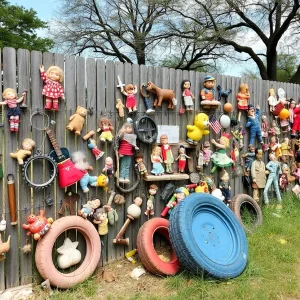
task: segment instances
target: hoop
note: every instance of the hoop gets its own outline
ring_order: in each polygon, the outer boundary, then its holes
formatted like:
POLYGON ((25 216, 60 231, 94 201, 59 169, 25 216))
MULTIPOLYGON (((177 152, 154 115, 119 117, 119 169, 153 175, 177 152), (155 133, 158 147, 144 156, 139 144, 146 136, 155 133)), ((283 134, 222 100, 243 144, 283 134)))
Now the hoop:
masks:
POLYGON ((30 123, 32 127, 33 128, 34 128, 40 131, 45 131, 50 125, 50 119, 49 115, 39 109, 38 109, 30 115, 30 123), (40 127, 33 126, 33 122, 32 121, 34 116, 38 116, 36 115, 42 115, 40 116, 46 117, 47 122, 46 123, 44 127, 42 128, 38 128, 40 127))

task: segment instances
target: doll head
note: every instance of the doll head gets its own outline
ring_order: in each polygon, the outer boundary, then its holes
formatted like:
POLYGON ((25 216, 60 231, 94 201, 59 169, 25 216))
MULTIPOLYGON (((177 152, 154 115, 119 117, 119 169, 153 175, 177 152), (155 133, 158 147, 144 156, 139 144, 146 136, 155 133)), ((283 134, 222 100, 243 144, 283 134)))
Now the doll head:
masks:
POLYGON ((99 126, 102 130, 103 129, 108 126, 111 127, 112 125, 111 120, 107 118, 102 118, 102 120, 101 118, 99 122, 99 126))
POLYGON ((205 141, 203 145, 203 150, 210 150, 210 145, 209 141, 205 141))
POLYGON ((125 92, 128 94, 133 94, 135 89, 134 85, 132 84, 126 84, 124 88, 125 92))
POLYGON ((296 101, 292 98, 290 100, 289 109, 294 109, 296 105, 296 101))
POLYGON ((153 184, 151 184, 149 188, 149 194, 151 195, 155 195, 157 193, 158 187, 157 185, 153 184))
POLYGON ((182 91, 186 89, 190 89, 191 86, 191 82, 188 80, 183 80, 181 85, 182 91))
POLYGON ((272 144, 277 143, 277 141, 276 136, 271 136, 270 139, 270 143, 274 143, 272 144))
POLYGON ((32 139, 28 138, 27 138, 25 139, 24 139, 22 143, 22 147, 24 150, 28 150, 30 151, 35 147, 35 143, 32 139))
POLYGON ((204 82, 204 87, 208 89, 212 89, 214 87, 215 83, 215 77, 214 79, 211 75, 207 75, 206 77, 205 75, 204 82))
POLYGON ((90 200, 86 203, 88 204, 92 207, 91 208, 95 209, 99 207, 101 204, 101 203, 100 199, 93 199, 95 200, 90 200))
POLYGON ((133 124, 131 122, 128 122, 124 123, 124 124, 121 129, 121 133, 126 133, 128 134, 133 133, 133 124))
POLYGON ((264 114, 262 114, 262 121, 265 122, 266 122, 267 118, 268 117, 264 114))
POLYGON ((255 109, 253 104, 249 104, 248 107, 248 116, 253 117, 254 117, 255 113, 255 109))
POLYGON ((274 153, 270 153, 269 156, 269 160, 271 161, 275 161, 276 159, 276 157, 274 153))
POLYGON ((287 137, 285 137, 283 141, 283 143, 287 144, 288 146, 289 144, 289 138, 287 137))
POLYGON ((106 157, 105 161, 105 165, 109 166, 113 166, 113 159, 110 157, 106 157))
POLYGON ((220 179, 225 182, 228 182, 229 180, 229 175, 227 171, 225 170, 223 170, 220 174, 220 179))
POLYGON ((227 133, 223 133, 220 139, 220 144, 225 145, 225 148, 228 148, 230 144, 230 135, 227 133))
POLYGON ((240 83, 239 89, 239 93, 249 95, 249 89, 248 84, 244 83, 242 83, 241 85, 240 83))
POLYGON ((271 96, 275 97, 275 89, 271 88, 269 90, 269 96, 271 96))
POLYGON ((249 144, 248 147, 248 151, 252 153, 254 153, 255 149, 255 147, 251 144, 249 144))
POLYGON ((56 66, 50 66, 46 72, 46 75, 50 80, 58 82, 62 82, 64 78, 63 70, 56 66))
POLYGON ((135 205, 140 206, 142 205, 142 201, 143 201, 141 197, 135 197, 135 199, 133 201, 135 205))
POLYGON ((165 134, 164 134, 160 136, 160 143, 164 145, 168 144, 168 136, 165 134))
POLYGON ((271 124, 273 128, 274 127, 277 127, 276 120, 273 120, 271 124))
POLYGON ((256 148, 255 151, 255 155, 257 160, 261 161, 263 156, 263 153, 262 149, 258 148, 256 148))
POLYGON ((154 156, 154 155, 157 156, 161 156, 161 148, 159 146, 155 146, 152 150, 152 151, 151 155, 154 156))
POLYGON ((139 152, 137 153, 136 153, 135 157, 135 161, 138 163, 143 162, 144 158, 143 153, 139 152))
POLYGON ((4 90, 2 94, 3 98, 6 100, 12 100, 17 98, 17 94, 15 90, 10 88, 8 88, 4 90))
POLYGON ((179 148, 179 154, 184 154, 185 153, 185 149, 184 145, 180 145, 179 148))
POLYGON ((177 202, 178 202, 182 201, 185 197, 189 195, 189 194, 188 190, 184 187, 180 187, 175 190, 175 195, 177 202))

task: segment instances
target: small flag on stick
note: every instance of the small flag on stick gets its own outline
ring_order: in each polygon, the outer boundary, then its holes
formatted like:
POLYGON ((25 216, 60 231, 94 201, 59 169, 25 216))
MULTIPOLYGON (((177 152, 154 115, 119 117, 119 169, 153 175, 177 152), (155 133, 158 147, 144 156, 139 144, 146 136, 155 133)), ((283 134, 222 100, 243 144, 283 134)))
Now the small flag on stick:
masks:
POLYGON ((219 122, 216 118, 214 114, 210 116, 209 119, 209 124, 210 126, 216 134, 218 134, 222 128, 221 124, 219 122))

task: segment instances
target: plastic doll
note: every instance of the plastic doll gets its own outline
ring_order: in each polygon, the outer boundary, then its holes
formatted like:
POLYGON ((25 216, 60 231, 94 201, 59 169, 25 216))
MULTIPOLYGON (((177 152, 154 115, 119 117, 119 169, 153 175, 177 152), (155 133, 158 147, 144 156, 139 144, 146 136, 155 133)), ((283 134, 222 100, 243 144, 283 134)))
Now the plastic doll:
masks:
POLYGON ((263 139, 269 138, 268 137, 269 125, 267 121, 267 117, 264 113, 262 116, 262 121, 261 125, 262 135, 263 139))
POLYGON ((130 114, 136 112, 137 110, 136 105, 136 101, 135 94, 137 94, 137 86, 132 84, 126 84, 125 87, 121 86, 121 92, 127 97, 126 100, 126 108, 128 109, 128 113, 130 114))
POLYGON ((293 123, 291 136, 294 137, 296 137, 297 133, 300 131, 300 106, 298 105, 296 105, 296 108, 294 110, 294 121, 293 123))
POLYGON ((144 214, 148 216, 149 215, 153 216, 154 214, 154 208, 155 196, 157 192, 158 188, 158 186, 154 184, 151 184, 149 188, 149 197, 147 201, 147 208, 144 214))
POLYGON ((114 129, 112 126, 111 120, 107 118, 101 118, 99 122, 99 127, 97 130, 97 132, 101 132, 100 136, 99 138, 101 142, 107 142, 105 141, 112 142, 113 138, 112 132, 114 129))
POLYGON ((97 160, 101 158, 104 154, 105 152, 102 151, 97 147, 96 142, 94 139, 89 138, 87 141, 88 146, 89 150, 90 148, 92 152, 96 159, 97 160))
POLYGON ((212 154, 213 153, 210 148, 210 145, 209 141, 205 141, 203 147, 202 152, 203 150, 203 154, 204 166, 208 166, 209 165, 212 154))
POLYGON ((94 211, 101 205, 101 201, 98 199, 93 199, 95 200, 90 200, 85 204, 83 205, 81 210, 78 210, 78 215, 86 219, 89 216, 93 215, 94 211))
POLYGON ((173 173, 172 168, 172 164, 174 161, 174 160, 171 148, 169 144, 168 143, 168 136, 165 134, 164 134, 160 136, 160 143, 162 144, 161 149, 162 157, 166 167, 166 173, 171 174, 173 173))
POLYGON ((250 171, 251 167, 252 164, 255 158, 255 148, 254 146, 250 144, 248 147, 248 151, 247 153, 242 155, 242 156, 245 160, 244 167, 245 170, 250 171))
POLYGON ((280 119, 280 126, 282 130, 282 133, 287 133, 289 130, 289 118, 285 119, 280 119))
POLYGON ((236 162, 238 161, 239 157, 239 153, 240 153, 235 141, 233 141, 232 144, 232 150, 230 152, 230 158, 233 160, 234 164, 232 169, 234 170, 232 171, 236 171, 236 162))
POLYGON ((287 160, 289 157, 293 157, 293 153, 291 151, 291 146, 289 144, 289 139, 290 138, 286 137, 281 144, 281 157, 285 157, 287 160))
POLYGON ((212 195, 217 198, 223 202, 225 199, 225 198, 221 190, 222 189, 217 188, 214 182, 211 187, 211 195, 212 195))
POLYGON ((270 90, 269 88, 269 93, 268 102, 270 107, 270 111, 273 112, 274 110, 275 105, 279 102, 278 101, 276 97, 275 91, 272 87, 270 90))
POLYGON ((117 99, 116 109, 118 110, 119 116, 121 118, 125 117, 124 116, 124 107, 125 107, 120 98, 117 99))
POLYGON ((102 236, 107 234, 108 232, 108 220, 107 213, 105 209, 106 208, 98 208, 93 215, 94 218, 93 223, 98 225, 98 234, 102 236))
MULTIPOLYGON (((279 190, 278 179, 278 175, 282 174, 280 163, 278 162, 274 153, 270 153, 269 156, 270 161, 267 163, 266 168, 269 172, 268 178, 264 190, 264 202, 267 206, 269 204, 268 193, 269 189, 273 183, 273 185, 275 191, 276 197, 280 204, 281 204, 282 200, 281 195, 279 190)), ((280 208, 280 206, 277 207, 280 208)))
POLYGON ((61 84, 64 78, 63 70, 56 66, 50 66, 46 72, 45 73, 44 67, 42 64, 40 67, 41 78, 45 83, 44 87, 43 88, 42 93, 46 98, 46 103, 44 109, 47 110, 52 110, 57 111, 59 106, 58 104, 58 100, 60 97, 63 101, 65 99, 63 86, 61 84))
POLYGON ((161 148, 158 146, 154 146, 154 147, 151 154, 151 161, 153 165, 153 169, 152 169, 151 173, 155 175, 160 175, 164 174, 165 171, 163 166, 162 163, 163 161, 161 155, 161 148))
POLYGON ((288 182, 287 174, 283 173, 282 173, 279 178, 279 186, 280 192, 286 192, 287 188, 288 182))
POLYGON ((231 131, 232 134, 239 143, 239 147, 241 150, 244 146, 243 140, 244 138, 245 132, 242 127, 243 126, 239 126, 239 129, 235 130, 236 131, 231 131))
POLYGON ((214 166, 211 171, 211 174, 213 174, 217 168, 217 167, 224 168, 233 165, 233 160, 227 156, 226 151, 227 148, 229 148, 230 135, 227 133, 223 133, 219 141, 219 143, 217 142, 213 139, 211 141, 218 149, 211 157, 212 163, 213 161, 214 166))
POLYGON ((296 106, 296 102, 295 100, 291 98, 290 100, 289 109, 289 120, 290 128, 294 127, 293 126, 294 120, 294 110, 296 106))
POLYGON ((184 173, 185 171, 186 163, 186 159, 192 158, 186 155, 186 151, 184 145, 180 145, 179 148, 179 154, 177 158, 176 157, 176 162, 178 159, 178 169, 179 173, 184 173))
POLYGON ((111 177, 114 172, 113 159, 110 157, 106 157, 105 160, 105 165, 103 169, 102 168, 102 172, 106 174, 107 176, 111 177))
POLYGON ((241 112, 243 111, 247 111, 248 109, 248 105, 250 98, 250 94, 248 84, 244 83, 242 83, 239 88, 239 92, 237 95, 237 106, 239 111, 238 118, 238 122, 240 122, 241 116, 241 112))
POLYGON ((130 121, 125 123, 124 124, 120 130, 117 137, 117 146, 120 159, 120 167, 119 182, 124 183, 130 183, 129 177, 131 162, 132 164, 133 149, 137 150, 139 149, 136 144, 136 140, 137 136, 132 132, 134 132, 133 127, 132 120, 128 120, 130 121))
POLYGON ((253 194, 253 198, 258 204, 262 198, 262 189, 264 189, 266 184, 266 175, 269 171, 266 171, 265 164, 262 159, 263 155, 263 153, 262 149, 258 148, 255 149, 255 154, 256 158, 253 162, 251 166, 251 174, 252 182, 253 194))
POLYGON ((198 159, 197 160, 197 164, 196 168, 198 171, 202 171, 203 169, 204 162, 204 158, 203 151, 199 149, 198 148, 197 155, 198 159))
POLYGON ((32 152, 31 152, 34 147, 35 147, 35 143, 32 139, 28 138, 27 138, 23 140, 22 145, 22 149, 20 149, 13 153, 9 153, 12 158, 18 159, 17 160, 20 166, 24 164, 24 161, 23 161, 26 157, 31 155, 32 152))
POLYGON ((136 165, 135 165, 138 169, 139 173, 143 176, 148 176, 147 168, 146 167, 144 163, 144 158, 143 153, 139 152, 137 153, 136 153, 135 157, 136 165))
POLYGON ((214 79, 211 75, 207 75, 204 79, 204 87, 201 91, 200 93, 201 101, 201 105, 207 108, 217 108, 220 104, 220 102, 216 100, 215 99, 215 92, 214 88, 215 84, 215 77, 214 79))
POLYGON ((270 136, 275 136, 276 134, 277 131, 278 133, 277 125, 275 120, 273 120, 270 127, 269 128, 268 132, 270 136))
POLYGON ((272 136, 270 139, 269 149, 270 153, 273 153, 276 157, 277 160, 282 154, 281 149, 281 145, 277 140, 276 136, 272 136))
POLYGON ((231 188, 229 179, 229 175, 227 171, 225 170, 223 170, 220 175, 220 179, 221 179, 219 183, 219 188, 221 189, 222 193, 223 194, 225 198, 224 200, 225 202, 229 202, 231 201, 230 199, 231 197, 230 192, 231 188))
POLYGON ((21 111, 20 107, 17 105, 23 101, 26 94, 26 92, 22 93, 21 97, 17 99, 17 94, 15 90, 10 88, 8 88, 3 91, 2 95, 4 99, 4 101, 0 102, 0 105, 7 105, 8 108, 7 115, 9 117, 10 129, 11 132, 17 132, 19 131, 19 127, 21 111))
POLYGON ((181 87, 183 92, 182 94, 186 108, 187 111, 192 111, 193 109, 193 101, 195 98, 190 89, 191 85, 191 82, 188 80, 183 80, 182 83, 181 87))

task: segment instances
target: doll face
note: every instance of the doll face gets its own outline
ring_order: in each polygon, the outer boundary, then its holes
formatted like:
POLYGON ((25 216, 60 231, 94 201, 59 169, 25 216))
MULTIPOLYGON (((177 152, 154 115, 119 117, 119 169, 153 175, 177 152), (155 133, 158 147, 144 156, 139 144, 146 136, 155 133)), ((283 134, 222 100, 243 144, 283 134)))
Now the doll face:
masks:
POLYGON ((149 194, 151 195, 155 195, 157 191, 156 189, 149 189, 149 194))
POLYGON ((294 109, 296 105, 296 103, 295 102, 291 102, 289 107, 290 109, 294 109))
POLYGON ((276 121, 272 121, 272 126, 275 127, 276 127, 276 121))
POLYGON ((266 115, 262 115, 262 121, 264 121, 265 122, 267 118, 266 115))
POLYGON ((91 205, 93 209, 94 209, 100 206, 100 200, 98 199, 93 200, 95 201, 91 201, 91 205))
POLYGON ((8 100, 12 100, 16 98, 16 93, 14 91, 10 90, 6 92, 5 95, 5 99, 8 100))
POLYGON ((176 192, 176 196, 177 202, 179 202, 185 198, 185 193, 181 192, 177 193, 176 192))
POLYGON ((181 147, 179 149, 179 153, 182 154, 186 153, 185 152, 185 148, 181 147))
POLYGON ((100 221, 104 221, 107 217, 107 213, 106 212, 103 212, 99 213, 98 217, 100 221))
POLYGON ((60 79, 60 74, 59 72, 55 70, 51 70, 48 74, 48 78, 54 81, 59 81, 60 79))
POLYGON ((226 141, 224 137, 221 137, 219 141, 220 144, 225 145, 226 143, 226 141))
POLYGON ((254 115, 254 108, 250 108, 248 111, 248 116, 249 116, 253 117, 254 115))
POLYGON ((249 146, 249 152, 252 152, 252 154, 255 150, 254 146, 249 146))
POLYGON ((124 128, 124 132, 129 134, 133 132, 133 127, 131 126, 127 126, 124 128))
POLYGON ((276 137, 274 136, 273 135, 270 139, 271 144, 272 143, 276 143, 276 137))
POLYGON ((113 161, 112 158, 108 157, 105 159, 106 166, 107 165, 113 165, 113 161))
POLYGON ((138 197, 136 197, 133 202, 134 202, 134 204, 138 205, 136 206, 141 206, 142 202, 142 198, 138 197))
POLYGON ((160 156, 161 155, 161 151, 160 147, 155 147, 153 151, 153 154, 157 156, 160 156))
POLYGON ((143 158, 139 157, 137 159, 136 157, 136 162, 139 163, 143 162, 143 158))
POLYGON ((23 141, 22 146, 24 150, 30 150, 28 151, 32 150, 33 147, 31 142, 29 141, 23 141))
POLYGON ((221 180, 226 181, 224 182, 229 181, 229 176, 228 172, 225 172, 221 178, 221 180))
POLYGON ((212 89, 214 87, 215 83, 215 81, 213 80, 209 80, 205 82, 204 83, 204 87, 206 87, 208 89, 212 89))
POLYGON ((269 153, 269 157, 270 161, 275 161, 276 159, 276 158, 275 154, 271 153, 270 155, 269 153))
POLYGON ((183 86, 184 89, 190 89, 190 88, 191 85, 189 81, 186 81, 183 86))
POLYGON ((261 161, 262 160, 263 152, 260 148, 257 152, 256 157, 257 160, 261 161))

